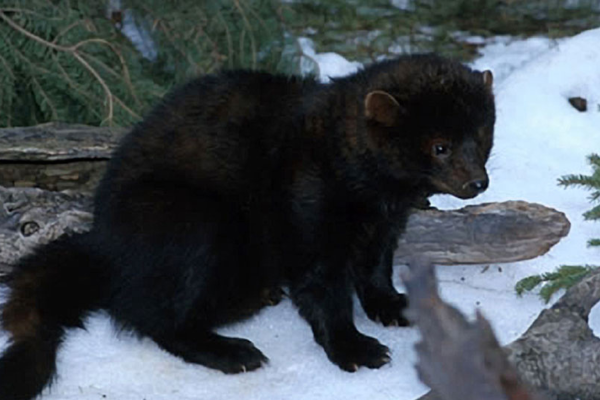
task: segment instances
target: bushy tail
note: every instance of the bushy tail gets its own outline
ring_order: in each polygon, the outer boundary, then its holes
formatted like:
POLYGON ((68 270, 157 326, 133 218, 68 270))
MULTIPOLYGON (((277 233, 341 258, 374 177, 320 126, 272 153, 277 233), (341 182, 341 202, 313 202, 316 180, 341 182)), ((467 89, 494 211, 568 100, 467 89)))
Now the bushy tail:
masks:
POLYGON ((0 400, 30 400, 40 393, 52 380, 56 369, 56 354, 66 328, 73 327, 83 327, 83 319, 87 313, 101 307, 107 284, 107 269, 102 257, 95 250, 90 234, 80 234, 62 238, 38 249, 32 254, 23 258, 9 277, 8 284, 10 290, 2 310, 1 319, 2 327, 11 335, 9 345, 0 358, 0 400))

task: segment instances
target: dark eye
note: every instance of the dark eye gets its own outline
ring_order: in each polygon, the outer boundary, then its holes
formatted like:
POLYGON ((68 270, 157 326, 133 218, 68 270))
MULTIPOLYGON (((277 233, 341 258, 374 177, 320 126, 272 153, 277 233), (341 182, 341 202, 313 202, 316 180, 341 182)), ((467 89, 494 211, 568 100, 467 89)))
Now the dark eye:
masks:
POLYGON ((434 144, 432 149, 433 155, 440 158, 444 158, 450 155, 451 152, 449 146, 448 146, 444 144, 440 144, 438 143, 439 144, 434 144))

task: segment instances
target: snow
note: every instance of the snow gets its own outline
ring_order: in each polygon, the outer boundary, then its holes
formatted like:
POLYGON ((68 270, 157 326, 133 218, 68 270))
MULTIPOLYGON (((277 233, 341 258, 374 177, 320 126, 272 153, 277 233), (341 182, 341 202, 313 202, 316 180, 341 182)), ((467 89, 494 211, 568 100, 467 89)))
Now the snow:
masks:
POLYGON ((315 73, 320 81, 325 83, 329 81, 331 77, 337 77, 351 74, 362 68, 362 64, 358 62, 352 62, 347 60, 342 56, 336 53, 316 53, 314 43, 311 39, 305 38, 299 38, 298 42, 303 54, 301 61, 301 72, 304 74, 310 74, 315 73))
POLYGON ((391 0, 391 4, 395 7, 401 10, 408 11, 412 10, 416 7, 415 6, 411 0, 391 0))
MULTIPOLYGON (((545 305, 533 293, 517 298, 513 288, 518 279, 531 274, 552 270, 560 264, 600 264, 600 250, 585 247, 587 239, 600 236, 597 225, 583 220, 581 214, 590 207, 586 192, 575 188, 564 189, 556 185, 559 176, 572 173, 591 173, 584 157, 590 152, 599 151, 600 134, 600 29, 586 32, 570 39, 555 41, 543 38, 513 41, 508 38, 498 38, 482 50, 484 55, 473 64, 477 68, 494 70, 498 114, 495 145, 489 165, 491 184, 489 191, 468 203, 446 196, 434 197, 433 204, 441 208, 461 207, 466 204, 517 199, 538 202, 565 212, 572 224, 571 233, 547 254, 530 261, 484 266, 448 266, 438 268, 442 295, 471 316, 477 307, 490 319, 502 343, 513 341, 525 330, 545 305), (588 112, 579 113, 566 101, 571 95, 588 98, 588 112)), ((99 399, 140 400, 237 399, 262 400, 327 399, 413 400, 427 390, 418 380, 414 370, 415 356, 413 346, 419 335, 413 328, 385 328, 367 319, 360 307, 356 308, 356 324, 362 332, 376 337, 392 349, 392 363, 378 370, 361 369, 353 375, 343 372, 329 362, 321 349, 313 340, 309 327, 299 316, 289 300, 284 300, 279 306, 269 308, 250 320, 221 330, 223 334, 251 339, 271 360, 262 370, 245 374, 230 376, 198 366, 187 364, 159 349, 153 342, 116 334, 107 317, 101 313, 89 319, 87 331, 77 330, 69 333, 59 354, 58 365, 59 378, 43 398, 49 400, 94 400, 99 399)), ((322 78, 350 73, 360 66, 332 53, 320 54, 309 46, 303 50, 319 63, 322 78)), ((591 326, 600 326, 600 311, 593 310, 591 326)), ((0 345, 7 339, 0 335, 0 345)))

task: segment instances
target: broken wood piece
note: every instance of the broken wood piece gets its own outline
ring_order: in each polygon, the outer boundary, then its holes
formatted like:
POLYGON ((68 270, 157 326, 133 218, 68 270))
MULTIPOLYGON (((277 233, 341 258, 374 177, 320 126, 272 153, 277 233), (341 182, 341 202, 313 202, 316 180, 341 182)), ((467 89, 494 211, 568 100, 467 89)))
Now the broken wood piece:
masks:
MULTIPOLYGON (((429 210, 416 210, 409 219, 407 230, 400 240, 395 259, 397 263, 403 263, 416 255, 429 257, 436 264, 464 264, 493 263, 531 258, 544 253, 568 233, 570 225, 563 213, 540 205, 523 202, 505 202, 484 204, 451 211, 429 210)), ((0 188, 0 264, 14 265, 18 258, 28 252, 37 244, 49 242, 65 232, 85 231, 91 227, 93 202, 90 195, 74 192, 55 192, 29 188, 0 188)))
POLYGON ((423 261, 411 261, 409 265, 409 271, 403 272, 402 277, 406 287, 410 304, 407 315, 421 332, 421 341, 415 345, 419 359, 416 368, 420 379, 435 391, 435 396, 429 395, 429 399, 450 400, 541 400, 542 398, 523 382, 516 370, 509 362, 498 342, 488 321, 478 312, 475 322, 470 322, 455 308, 446 303, 439 297, 437 281, 432 263, 423 261))
MULTIPOLYGON (((566 399, 595 400, 600 398, 600 371, 598 367, 600 358, 600 338, 596 337, 588 324, 589 315, 592 309, 600 300, 600 269, 597 269, 573 286, 551 307, 542 311, 525 333, 518 339, 503 348, 510 363, 515 366, 517 372, 522 379, 550 399, 557 400, 566 399)), ((446 400, 442 394, 433 390, 417 400, 446 400)))

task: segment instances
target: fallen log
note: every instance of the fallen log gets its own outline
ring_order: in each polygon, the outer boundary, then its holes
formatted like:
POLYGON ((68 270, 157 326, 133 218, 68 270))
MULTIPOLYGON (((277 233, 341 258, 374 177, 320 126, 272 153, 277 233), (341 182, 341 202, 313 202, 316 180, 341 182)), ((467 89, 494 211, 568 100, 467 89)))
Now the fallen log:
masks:
MULTIPOLYGON (((414 255, 425 255, 436 264, 476 264, 498 262, 508 262, 532 258, 543 254, 568 233, 570 225, 564 214, 540 205, 521 202, 508 202, 474 206, 452 211, 442 211, 433 209, 415 212, 408 220, 407 230, 399 242, 395 258, 396 263, 404 263, 414 255)), ((128 128, 108 128, 56 123, 49 123, 31 127, 0 129, 0 187, 34 187, 51 190, 69 190, 91 195, 104 172, 109 158, 121 139, 127 132, 128 128)), ((78 226, 84 219, 89 226, 91 207, 89 201, 83 206, 77 203, 81 198, 70 200, 70 195, 30 192, 2 192, 1 196, 25 196, 29 201, 36 200, 30 204, 26 202, 19 207, 1 211, 0 218, 0 264, 13 264, 16 258, 34 245, 51 240, 67 229, 86 229, 85 224, 78 226), (34 222, 41 228, 35 234, 24 237, 19 231, 21 225, 34 222), (69 201, 74 201, 72 211, 68 205, 69 201), (75 211, 82 214, 77 218, 73 217, 75 211), (60 202, 60 208, 52 202, 60 202)), ((5 202, 0 196, 0 204, 5 202)))
POLYGON ((89 126, 57 123, 48 123, 30 127, 0 128, 0 186, 11 187, 37 187, 50 190, 74 190, 92 192, 103 174, 108 160, 122 137, 129 129, 123 128, 93 127, 89 126))
POLYGON ((29 252, 37 245, 47 243, 66 233, 87 231, 91 226, 93 218, 91 213, 92 207, 92 200, 91 196, 79 193, 56 192, 31 188, 6 188, 0 187, 0 270, 8 270, 20 257, 29 252))
MULTIPOLYGON (((469 206, 459 210, 448 211, 432 210, 416 210, 409 219, 407 230, 401 239, 395 256, 398 263, 405 263, 407 259, 416 255, 425 256, 437 264, 493 263, 526 259, 543 254, 568 233, 570 225, 564 214, 541 205, 522 202, 505 202, 469 206)), ((64 233, 85 231, 90 228, 92 221, 92 195, 76 192, 56 192, 30 188, 0 188, 0 264, 13 265, 19 257, 28 252, 36 245, 49 242, 64 233)))
MULTIPOLYGON (((503 348, 508 360, 515 368, 519 377, 550 399, 561 400, 565 399, 596 400, 600 398, 600 339, 596 337, 588 324, 588 318, 592 308, 600 299, 600 269, 593 272, 572 287, 551 307, 542 311, 526 332, 518 339, 503 348)), ((438 387, 417 400, 446 400, 447 398, 438 387)))
POLYGON ((509 361, 499 344, 488 321, 478 312, 475 322, 470 322, 455 308, 444 302, 439 296, 433 265, 428 262, 414 261, 409 263, 409 270, 402 274, 409 298, 409 309, 407 315, 421 333, 421 340, 415 347, 419 358, 416 367, 420 379, 435 391, 438 400, 543 400, 541 396, 533 391, 523 380, 509 361))
POLYGON ((538 204, 521 201, 509 201, 500 203, 491 203, 465 207, 458 210, 441 211, 436 209, 424 210, 413 213, 408 221, 406 233, 400 238, 395 256, 396 263, 404 264, 412 258, 422 255, 435 264, 447 265, 462 264, 480 264, 498 262, 511 262, 534 258, 545 253, 563 237, 567 235, 570 229, 570 223, 564 214, 553 209, 538 204))

